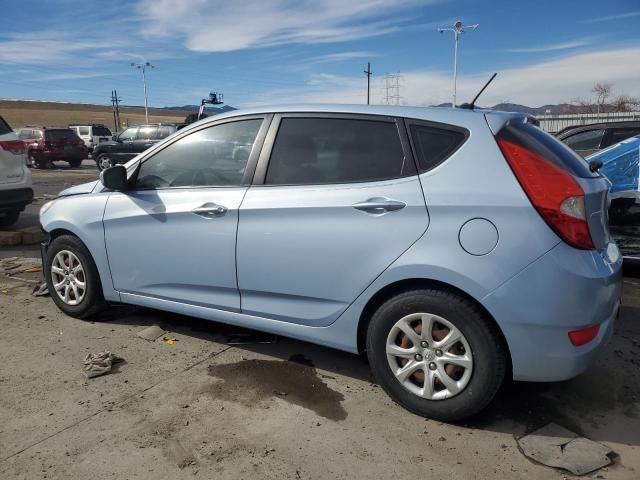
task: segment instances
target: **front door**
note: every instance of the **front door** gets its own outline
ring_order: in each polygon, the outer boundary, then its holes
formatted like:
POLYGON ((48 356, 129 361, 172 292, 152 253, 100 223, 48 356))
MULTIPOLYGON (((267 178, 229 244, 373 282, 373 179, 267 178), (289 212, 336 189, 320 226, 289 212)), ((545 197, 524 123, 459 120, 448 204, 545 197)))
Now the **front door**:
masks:
POLYGON ((424 233, 428 224, 428 213, 414 162, 404 140, 404 126, 391 117, 327 117, 315 118, 311 115, 276 117, 268 138, 278 131, 269 156, 270 145, 266 144, 256 174, 256 182, 265 181, 249 189, 241 206, 237 249, 239 285, 244 313, 313 326, 325 326, 333 322, 374 280, 424 233))
POLYGON ((143 159, 138 171, 135 189, 125 193, 113 193, 108 200, 104 217, 105 240, 114 287, 118 291, 195 305, 235 311, 241 307, 237 286, 235 254, 239 207, 246 191, 249 157, 239 160, 233 156, 234 149, 240 142, 255 156, 259 147, 254 143, 263 122, 263 118, 250 118, 201 128, 177 138, 166 147, 143 159))

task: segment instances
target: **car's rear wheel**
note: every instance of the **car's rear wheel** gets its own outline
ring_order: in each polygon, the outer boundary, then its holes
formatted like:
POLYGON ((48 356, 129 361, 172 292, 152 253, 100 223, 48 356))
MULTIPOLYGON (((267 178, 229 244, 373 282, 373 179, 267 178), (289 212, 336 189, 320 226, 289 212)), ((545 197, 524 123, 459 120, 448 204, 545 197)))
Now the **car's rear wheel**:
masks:
POLYGON ((367 331, 367 355, 374 375, 386 392, 398 403, 413 412, 423 416, 443 421, 457 421, 475 414, 487 406, 497 393, 504 379, 507 366, 507 355, 501 338, 480 308, 471 301, 459 295, 447 291, 431 289, 406 291, 389 299, 374 313, 367 331))
POLYGON ((20 214, 20 210, 10 210, 6 211, 0 212, 0 227, 8 227, 14 225, 18 220, 20 214))
POLYGON ((103 297, 100 280, 97 269, 89 251, 86 247, 77 237, 69 235, 62 235, 52 241, 47 251, 44 268, 47 285, 52 299, 63 312, 73 317, 85 319, 105 309, 107 305, 103 297))
POLYGON ((101 153, 103 154, 99 154, 96 158, 96 162, 98 167, 100 171, 102 171, 113 166, 113 161, 111 157, 108 153, 101 153))

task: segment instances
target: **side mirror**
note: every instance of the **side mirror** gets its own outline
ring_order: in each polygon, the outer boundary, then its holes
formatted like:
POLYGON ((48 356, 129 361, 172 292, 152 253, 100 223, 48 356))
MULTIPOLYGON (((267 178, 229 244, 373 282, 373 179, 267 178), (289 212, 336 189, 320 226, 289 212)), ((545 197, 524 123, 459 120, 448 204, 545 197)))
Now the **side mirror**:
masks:
POLYGON ((118 142, 119 140, 117 135, 112 135, 112 141, 114 141, 118 142))
POLYGON ((103 185, 110 190, 124 192, 128 190, 127 173, 127 169, 121 165, 117 165, 104 170, 100 174, 100 180, 103 185))

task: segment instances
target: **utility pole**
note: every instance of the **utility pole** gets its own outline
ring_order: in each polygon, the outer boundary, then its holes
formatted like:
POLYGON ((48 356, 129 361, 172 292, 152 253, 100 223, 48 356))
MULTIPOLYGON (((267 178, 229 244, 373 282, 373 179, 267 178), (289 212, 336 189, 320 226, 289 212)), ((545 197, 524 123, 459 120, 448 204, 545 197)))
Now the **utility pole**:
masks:
POLYGON ((464 26, 461 21, 457 20, 452 27, 437 27, 438 32, 443 33, 446 31, 450 31, 454 33, 454 62, 453 85, 453 98, 452 107, 456 109, 457 81, 457 66, 458 44, 459 37, 467 30, 474 30, 478 28, 479 24, 475 24, 467 26, 464 26))
POLYGON ((199 120, 204 112, 206 104, 219 105, 223 103, 223 94, 219 92, 210 92, 208 99, 202 99, 198 114, 197 120, 199 120))
POLYGON ((151 63, 147 61, 142 64, 131 62, 130 66, 141 70, 142 74, 144 90, 145 112, 145 120, 148 124, 148 104, 147 93, 146 72, 146 68, 155 68, 151 63))
POLYGON ((111 95, 112 106, 114 123, 114 126, 116 133, 118 129, 118 123, 116 115, 116 105, 115 100, 116 102, 116 97, 115 90, 112 90, 111 95))
POLYGON ((117 122, 116 128, 116 132, 120 130, 120 122, 119 107, 119 103, 122 99, 118 97, 117 90, 114 90, 115 98, 114 97, 115 103, 115 110, 117 122))
POLYGON ((367 104, 370 104, 370 79, 372 74, 371 69, 370 62, 369 61, 367 65, 367 69, 363 72, 367 75, 367 104))

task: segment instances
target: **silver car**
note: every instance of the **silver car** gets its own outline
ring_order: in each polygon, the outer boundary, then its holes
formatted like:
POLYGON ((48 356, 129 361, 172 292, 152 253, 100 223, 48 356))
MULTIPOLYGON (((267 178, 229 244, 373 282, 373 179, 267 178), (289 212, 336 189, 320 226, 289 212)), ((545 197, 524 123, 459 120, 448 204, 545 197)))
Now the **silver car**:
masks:
POLYGON ((41 224, 51 237, 43 249, 45 274, 54 302, 71 317, 90 318, 112 302, 155 308, 275 333, 367 356, 376 379, 396 402, 421 415, 451 422, 477 413, 491 401, 505 379, 544 381, 566 380, 585 370, 612 332, 621 296, 621 258, 607 228, 608 182, 556 139, 541 130, 525 115, 458 109, 359 106, 312 105, 237 111, 202 120, 180 131, 123 165, 102 172, 100 181, 74 187, 41 208, 41 224))

